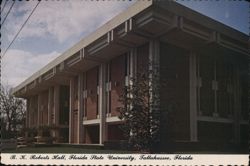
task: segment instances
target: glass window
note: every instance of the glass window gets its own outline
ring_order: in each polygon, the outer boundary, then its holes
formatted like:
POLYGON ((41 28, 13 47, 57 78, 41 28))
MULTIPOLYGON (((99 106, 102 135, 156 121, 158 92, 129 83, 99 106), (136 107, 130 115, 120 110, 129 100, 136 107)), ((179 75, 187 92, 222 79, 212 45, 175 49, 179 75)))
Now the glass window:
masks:
POLYGON ((198 62, 200 63, 199 66, 199 72, 201 80, 200 93, 200 111, 202 115, 207 116, 211 116, 213 115, 215 102, 214 97, 214 90, 212 89, 212 85, 214 78, 214 57, 210 56, 207 56, 203 55, 202 57, 201 55, 198 62))

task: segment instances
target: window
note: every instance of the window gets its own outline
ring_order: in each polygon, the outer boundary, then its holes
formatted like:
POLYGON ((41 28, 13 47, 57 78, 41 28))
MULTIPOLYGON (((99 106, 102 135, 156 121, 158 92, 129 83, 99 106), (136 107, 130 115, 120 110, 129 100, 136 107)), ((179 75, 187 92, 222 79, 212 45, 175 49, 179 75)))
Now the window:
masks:
POLYGON ((219 55, 213 56, 203 55, 199 55, 201 56, 197 56, 197 86, 197 104, 198 112, 200 116, 210 116, 224 118, 232 118, 236 100, 237 88, 236 83, 239 79, 237 75, 237 64, 232 57, 228 56, 223 56, 219 55))
POLYGON ((214 107, 215 103, 214 96, 214 91, 212 88, 213 83, 215 86, 214 77, 214 59, 210 56, 200 56, 198 61, 199 65, 197 66, 199 66, 198 71, 199 69, 198 75, 199 73, 198 77, 200 81, 200 85, 199 90, 200 94, 199 95, 200 98, 199 103, 199 114, 202 115, 208 116, 212 116, 213 112, 215 112, 214 107))
POLYGON ((241 64, 239 68, 239 91, 241 107, 241 119, 244 120, 248 120, 249 114, 249 102, 248 104, 249 98, 249 87, 248 65, 247 60, 243 60, 239 63, 241 64))
POLYGON ((234 73, 235 70, 233 65, 230 61, 229 58, 226 58, 220 57, 217 59, 216 72, 217 73, 216 76, 218 81, 217 102, 218 111, 221 118, 222 117, 226 118, 228 117, 232 117, 234 105, 234 95, 233 90, 235 86, 233 80, 235 79, 233 78, 235 74, 234 73))

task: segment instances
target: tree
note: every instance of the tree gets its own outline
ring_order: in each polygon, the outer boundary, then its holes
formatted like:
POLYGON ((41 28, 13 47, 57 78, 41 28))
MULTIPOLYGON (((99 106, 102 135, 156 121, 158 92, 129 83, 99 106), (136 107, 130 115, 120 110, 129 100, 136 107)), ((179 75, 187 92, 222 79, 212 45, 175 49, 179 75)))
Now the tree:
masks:
POLYGON ((14 137, 17 133, 17 131, 21 129, 24 126, 25 122, 25 113, 26 111, 25 102, 23 99, 17 98, 13 95, 12 96, 11 91, 10 89, 6 89, 2 87, 1 86, 0 97, 1 119, 1 126, 2 137, 11 138, 9 137, 14 137))
POLYGON ((155 145, 159 142, 160 122, 161 121, 160 116, 161 112, 160 107, 160 101, 159 90, 160 86, 159 79, 159 66, 149 64, 149 69, 145 71, 145 68, 141 67, 135 76, 129 78, 129 85, 124 87, 124 90, 122 94, 119 99, 123 106, 116 109, 120 113, 119 118, 124 121, 122 128, 126 137, 127 135, 129 145, 130 145, 137 150, 153 152, 155 145))

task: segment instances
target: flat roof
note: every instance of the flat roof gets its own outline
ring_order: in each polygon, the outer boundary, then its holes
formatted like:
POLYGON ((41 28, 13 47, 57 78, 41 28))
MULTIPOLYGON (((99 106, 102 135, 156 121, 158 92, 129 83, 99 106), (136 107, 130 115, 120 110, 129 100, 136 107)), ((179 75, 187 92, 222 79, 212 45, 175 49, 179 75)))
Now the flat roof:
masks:
POLYGON ((86 37, 81 40, 73 46, 56 58, 39 70, 33 74, 17 86, 14 88, 12 92, 14 93, 25 87, 25 86, 41 76, 45 73, 52 69, 54 67, 61 63, 68 58, 76 53, 80 50, 96 40, 102 36, 106 33, 119 25, 125 21, 139 13, 153 4, 153 0, 148 0, 150 1, 138 1, 127 9, 127 10, 119 14, 92 33, 86 37))

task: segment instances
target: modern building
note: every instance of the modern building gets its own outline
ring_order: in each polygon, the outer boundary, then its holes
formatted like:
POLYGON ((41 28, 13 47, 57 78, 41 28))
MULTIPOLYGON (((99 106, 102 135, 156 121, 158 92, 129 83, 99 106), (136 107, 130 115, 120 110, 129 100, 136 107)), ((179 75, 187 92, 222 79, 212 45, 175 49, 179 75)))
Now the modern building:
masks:
POLYGON ((158 64, 160 77, 166 79, 166 85, 159 92, 161 103, 172 110, 167 120, 172 125, 165 130, 161 131, 161 143, 174 142, 198 144, 217 143, 215 142, 232 143, 239 145, 246 145, 249 138, 248 134, 249 100, 249 59, 248 36, 223 24, 185 7, 173 1, 138 1, 124 12, 118 15, 68 50, 34 74, 14 89, 15 96, 27 99, 27 127, 36 127, 42 125, 53 125, 58 127, 58 131, 53 135, 62 138, 61 142, 73 144, 102 144, 106 141, 124 139, 122 132, 119 127, 122 122, 118 117, 117 107, 121 105, 118 100, 123 88, 127 84, 129 77, 135 75, 139 66, 145 66, 146 71, 151 62, 158 64))

